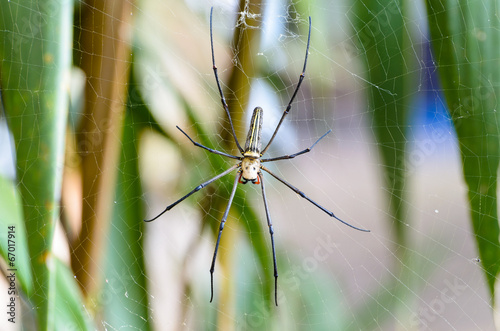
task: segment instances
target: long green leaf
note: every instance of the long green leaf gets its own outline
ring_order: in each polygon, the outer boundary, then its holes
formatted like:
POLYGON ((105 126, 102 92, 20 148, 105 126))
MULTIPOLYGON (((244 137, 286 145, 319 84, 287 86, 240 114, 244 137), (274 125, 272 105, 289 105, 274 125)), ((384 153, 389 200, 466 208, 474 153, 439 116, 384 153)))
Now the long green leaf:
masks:
POLYGON ((373 120, 372 128, 378 145, 382 161, 385 180, 384 184, 388 194, 389 210, 394 220, 393 225, 398 245, 404 247, 406 243, 406 228, 405 209, 403 191, 405 184, 405 149, 406 141, 404 129, 407 121, 408 105, 408 98, 404 95, 408 89, 405 85, 409 68, 409 64, 405 62, 404 41, 406 32, 402 12, 402 0, 382 0, 380 1, 357 1, 350 16, 356 32, 356 36, 366 67, 366 77, 370 84, 368 88, 368 98, 373 120))
POLYGON ((71 59, 71 38, 73 11, 73 1, 48 0, 44 1, 27 1, 0 1, 0 44, 2 97, 9 128, 13 134, 16 153, 17 178, 22 200, 32 270, 34 276, 32 293, 30 299, 37 312, 39 330, 53 329, 56 316, 50 309, 55 280, 47 265, 50 255, 54 226, 59 214, 58 206, 60 191, 68 104, 67 99, 68 81, 71 59))
POLYGON ((497 175, 500 158, 499 104, 500 92, 500 0, 476 0, 470 1, 460 0, 436 1, 426 0, 433 51, 438 68, 445 97, 458 137, 463 164, 464 177, 467 184, 473 227, 480 256, 492 300, 494 300, 494 288, 500 265, 500 250, 497 202, 497 175))
MULTIPOLYGON (((142 203, 142 192, 138 164, 138 130, 141 126, 135 124, 135 114, 137 110, 134 103, 129 103, 128 111, 126 115, 122 143, 122 150, 116 188, 115 201, 112 216, 112 220, 107 250, 106 263, 106 280, 101 295, 106 322, 111 328, 119 329, 125 325, 129 328, 144 330, 151 329, 148 313, 148 299, 143 251, 143 232, 144 222, 140 221, 144 218, 142 203)), ((144 111, 141 101, 138 105, 139 111, 144 111)), ((135 87, 132 79, 131 89, 135 87)))
POLYGON ((405 190, 407 173, 405 161, 407 140, 405 134, 411 99, 410 96, 414 91, 412 72, 415 61, 412 53, 407 53, 414 48, 404 46, 408 43, 408 33, 403 11, 405 7, 402 0, 391 0, 371 1, 357 1, 350 16, 352 20, 361 54, 366 66, 366 78, 368 82, 368 102, 372 116, 372 129, 379 148, 385 180, 384 187, 387 194, 388 212, 392 216, 391 223, 395 236, 395 249, 399 262, 392 274, 396 274, 397 278, 384 280, 391 285, 389 292, 381 291, 375 295, 375 302, 363 307, 357 316, 361 316, 350 327, 354 328, 374 326, 369 324, 375 313, 375 321, 381 321, 388 316, 387 311, 392 312, 412 299, 413 295, 408 286, 414 281, 415 275, 405 273, 404 265, 408 265, 411 251, 407 250, 409 242, 406 223, 408 223, 405 190), (381 310, 381 302, 385 305, 381 310))

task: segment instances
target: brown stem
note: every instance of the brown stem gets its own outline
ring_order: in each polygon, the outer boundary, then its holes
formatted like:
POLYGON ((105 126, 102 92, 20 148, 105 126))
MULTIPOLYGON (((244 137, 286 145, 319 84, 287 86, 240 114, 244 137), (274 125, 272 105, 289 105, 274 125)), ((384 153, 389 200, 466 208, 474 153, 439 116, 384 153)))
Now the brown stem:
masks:
POLYGON ((84 294, 88 296, 96 292, 101 284, 103 270, 102 263, 106 247, 106 237, 108 233, 115 189, 115 183, 120 147, 120 140, 123 124, 130 57, 131 33, 132 26, 131 13, 134 6, 131 1, 93 0, 85 3, 81 13, 81 27, 75 37, 79 42, 80 48, 76 58, 87 77, 85 110, 77 134, 78 151, 81 155, 83 200, 82 213, 82 228, 77 240, 73 243, 71 261, 73 270, 84 294))

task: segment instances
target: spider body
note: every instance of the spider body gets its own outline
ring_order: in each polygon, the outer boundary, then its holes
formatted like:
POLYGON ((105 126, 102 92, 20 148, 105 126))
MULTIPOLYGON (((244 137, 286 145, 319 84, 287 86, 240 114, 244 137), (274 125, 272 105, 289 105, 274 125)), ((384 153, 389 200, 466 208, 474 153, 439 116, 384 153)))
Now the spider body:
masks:
POLYGON ((263 116, 263 109, 260 107, 256 107, 253 112, 247 137, 241 165, 239 183, 245 184, 249 181, 255 184, 260 184, 259 176, 261 164, 260 160, 261 154, 261 135, 263 116))
POLYGON ((210 148, 196 142, 181 129, 177 127, 194 145, 215 154, 238 160, 239 162, 223 172, 197 186, 187 194, 166 207, 162 212, 153 218, 144 222, 149 222, 153 221, 193 194, 197 192, 216 180, 236 170, 238 171, 234 181, 232 190, 229 197, 228 204, 221 220, 210 271, 211 279, 211 302, 213 298, 213 274, 220 240, 236 190, 238 183, 244 184, 248 182, 261 185, 263 201, 271 240, 275 283, 275 302, 277 306, 277 282, 278 276, 274 240, 274 232, 267 201, 262 170, 266 172, 303 198, 331 217, 348 226, 360 231, 369 232, 369 231, 352 225, 339 218, 333 213, 310 198, 303 192, 262 165, 262 163, 291 159, 311 151, 318 142, 331 132, 331 129, 323 135, 310 147, 293 154, 269 158, 262 158, 274 139, 283 121, 290 111, 294 99, 304 78, 308 55, 311 31, 311 20, 309 16, 309 30, 303 69, 296 87, 289 102, 282 115, 273 134, 265 147, 261 150, 261 135, 263 116, 263 111, 261 107, 256 107, 253 112, 244 150, 240 145, 236 135, 227 104, 219 81, 213 48, 212 25, 212 9, 210 15, 210 31, 213 69, 223 108, 227 114, 235 143, 242 156, 233 155, 210 148))

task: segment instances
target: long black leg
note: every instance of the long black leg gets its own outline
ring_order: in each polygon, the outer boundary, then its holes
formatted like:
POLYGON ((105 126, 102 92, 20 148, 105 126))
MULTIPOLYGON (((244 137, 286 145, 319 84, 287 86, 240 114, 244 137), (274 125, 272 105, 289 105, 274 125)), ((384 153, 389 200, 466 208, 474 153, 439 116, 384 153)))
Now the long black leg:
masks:
POLYGON ((297 156, 310 152, 315 146, 318 142, 331 132, 331 130, 330 130, 327 132, 316 141, 312 146, 294 154, 281 156, 272 158, 262 159, 261 158, 261 162, 265 162, 281 160, 290 159, 294 158, 297 156))
POLYGON ((297 94, 300 87, 305 76, 306 67, 308 56, 310 42, 311 30, 311 17, 309 17, 309 27, 307 44, 305 57, 303 69, 301 74, 296 88, 278 124, 271 138, 265 148, 262 150, 261 155, 263 155, 267 150, 271 144, 275 137, 284 119, 289 112, 291 108, 292 103, 297 94))
POLYGON ((238 163, 227 170, 219 174, 205 182, 201 184, 195 188, 187 194, 168 206, 159 214, 155 217, 151 219, 147 220, 143 220, 146 222, 150 222, 155 220, 165 213, 190 196, 203 188, 214 181, 220 178, 239 167, 241 165, 238 163))
POLYGON ((350 227, 360 231, 366 232, 370 232, 370 230, 359 228, 348 223, 335 216, 333 212, 330 211, 323 207, 307 196, 301 191, 300 190, 283 179, 279 177, 263 166, 261 166, 261 169, 265 170, 267 172, 279 181, 288 187, 303 198, 307 200, 330 216, 336 219, 342 223, 350 227))
POLYGON ((215 63, 214 49, 213 44, 212 23, 212 19, 213 7, 211 8, 210 17, 210 29, 211 47, 212 55, 213 69, 217 85, 221 99, 221 102, 226 113, 228 117, 232 132, 234 139, 238 149, 239 149, 242 154, 244 151, 239 142, 236 136, 236 135, 229 110, 228 106, 225 99, 220 83, 217 70, 217 67, 215 63))
POLYGON ((242 158, 243 157, 236 156, 207 147, 201 144, 196 142, 186 133, 178 126, 175 127, 182 132, 195 146, 200 147, 212 153, 224 156, 234 159, 241 160, 242 158))
POLYGON ((271 220, 269 211, 267 201, 265 190, 263 177, 262 173, 259 173, 260 180, 262 189, 262 193, 264 204, 266 215, 268 225, 271 238, 272 249, 273 257, 274 272, 275 282, 275 302, 276 306, 278 306, 277 299, 277 282, 278 276, 276 258, 274 239, 274 233, 273 226, 271 220))
POLYGON ((211 280, 211 297, 210 302, 212 302, 213 298, 213 275, 215 267, 215 263, 219 245, 221 236, 232 202, 235 195, 236 189, 238 183, 239 175, 236 175, 231 194, 229 198, 228 204, 224 213, 220 224, 218 237, 216 243, 215 249, 211 266, 210 270, 211 280))

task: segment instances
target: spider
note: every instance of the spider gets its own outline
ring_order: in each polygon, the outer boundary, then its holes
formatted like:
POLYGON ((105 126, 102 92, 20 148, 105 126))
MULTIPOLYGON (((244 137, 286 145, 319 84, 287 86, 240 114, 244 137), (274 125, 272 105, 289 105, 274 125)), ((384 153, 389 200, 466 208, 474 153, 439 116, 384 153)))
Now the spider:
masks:
POLYGON ((210 270, 211 282, 211 294, 210 303, 213 299, 213 276, 217 254, 222 233, 236 191, 237 183, 245 184, 249 182, 261 185, 263 201, 270 234, 273 257, 274 275, 275 282, 274 291, 275 304, 278 305, 277 296, 277 283, 278 275, 274 239, 274 232, 265 191, 263 170, 296 193, 333 218, 350 227, 363 232, 371 232, 368 230, 356 227, 342 220, 333 213, 310 198, 300 190, 275 174, 265 167, 262 163, 283 160, 292 159, 298 156, 310 152, 318 142, 331 132, 331 129, 323 135, 310 147, 293 154, 269 158, 261 158, 270 146, 278 132, 279 128, 289 112, 294 99, 297 94, 305 75, 309 49, 311 32, 311 17, 309 17, 309 29, 304 63, 302 72, 293 94, 271 138, 265 147, 261 150, 261 133, 263 117, 263 109, 259 107, 254 108, 244 149, 242 148, 237 138, 227 104, 221 87, 215 62, 212 28, 212 20, 213 6, 210 13, 210 32, 212 61, 214 74, 223 107, 228 117, 233 137, 241 156, 233 155, 207 147, 195 141, 180 128, 176 126, 194 145, 215 154, 238 160, 238 163, 221 173, 199 185, 184 196, 166 207, 162 212, 153 218, 144 222, 152 222, 187 198, 216 180, 238 169, 227 206, 220 223, 219 230, 210 270))

